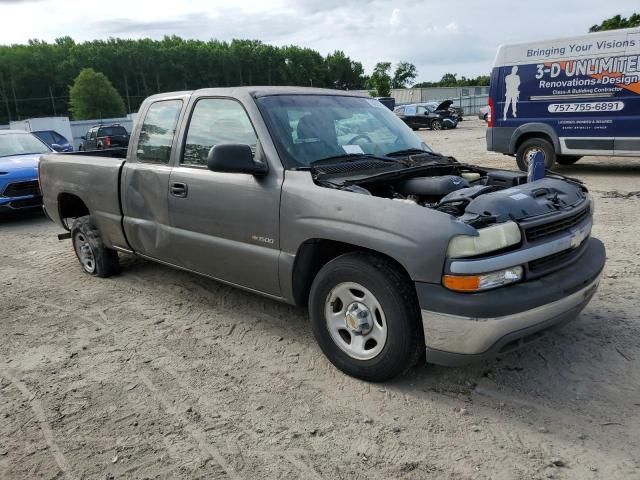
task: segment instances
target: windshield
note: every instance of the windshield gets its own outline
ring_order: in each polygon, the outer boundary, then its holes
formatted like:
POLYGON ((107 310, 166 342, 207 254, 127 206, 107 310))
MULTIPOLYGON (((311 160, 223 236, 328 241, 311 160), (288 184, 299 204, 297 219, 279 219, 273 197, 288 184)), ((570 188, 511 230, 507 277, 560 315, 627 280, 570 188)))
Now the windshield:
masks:
POLYGON ((432 151, 429 147, 418 137, 394 114, 377 100, 364 98, 333 95, 284 95, 263 97, 256 100, 269 124, 281 155, 290 168, 309 166, 316 161, 333 157, 339 162, 342 155, 347 162, 350 155, 370 155, 383 156, 400 151, 411 150, 432 151))
POLYGON ((50 149, 41 141, 31 134, 21 133, 10 133, 6 134, 0 134, 0 157, 19 155, 32 154, 49 153, 50 149))

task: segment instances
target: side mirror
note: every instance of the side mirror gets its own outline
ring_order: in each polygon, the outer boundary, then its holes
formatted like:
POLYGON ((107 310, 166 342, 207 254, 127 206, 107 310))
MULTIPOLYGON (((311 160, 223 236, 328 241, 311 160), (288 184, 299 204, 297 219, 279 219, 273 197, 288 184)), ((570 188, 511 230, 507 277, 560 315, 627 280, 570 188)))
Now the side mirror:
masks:
POLYGON ((241 173, 245 173, 255 175, 263 175, 267 173, 267 168, 265 164, 259 163, 254 160, 252 151, 250 146, 245 144, 219 144, 210 149, 207 160, 207 166, 210 170, 218 172, 241 173))
POLYGON ((82 140, 86 140, 86 135, 85 137, 84 135, 80 137, 82 140))

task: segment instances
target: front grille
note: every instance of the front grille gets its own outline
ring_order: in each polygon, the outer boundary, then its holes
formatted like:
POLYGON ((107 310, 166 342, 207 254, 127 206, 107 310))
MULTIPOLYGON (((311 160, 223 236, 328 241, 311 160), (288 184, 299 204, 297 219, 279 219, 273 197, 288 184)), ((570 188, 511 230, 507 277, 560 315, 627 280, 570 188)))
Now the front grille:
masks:
POLYGON ((579 224, 589 216, 589 208, 584 208, 583 210, 570 216, 544 224, 525 228, 525 234, 527 241, 531 242, 550 235, 567 230, 579 224))
POLYGON ((558 265, 564 262, 570 258, 574 252, 576 251, 572 249, 568 249, 545 257, 534 260, 529 263, 529 269, 532 273, 536 273, 558 265))
POLYGON ((37 179, 36 180, 28 181, 9 183, 6 187, 2 193, 3 196, 8 197, 16 197, 36 195, 40 195, 39 187, 37 179))
POLYGON ((573 262, 584 252, 585 248, 588 243, 588 239, 586 239, 576 248, 571 248, 537 259, 530 261, 528 265, 529 276, 533 278, 547 274, 564 267, 573 262))

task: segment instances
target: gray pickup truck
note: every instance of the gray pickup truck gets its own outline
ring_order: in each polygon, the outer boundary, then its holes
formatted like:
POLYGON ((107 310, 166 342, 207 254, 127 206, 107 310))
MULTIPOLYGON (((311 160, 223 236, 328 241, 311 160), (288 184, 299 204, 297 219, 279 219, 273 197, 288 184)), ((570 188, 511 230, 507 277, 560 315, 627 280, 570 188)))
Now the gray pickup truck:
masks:
POLYGON ((581 182, 552 174, 529 184, 524 173, 477 167, 434 152, 396 116, 375 99, 337 91, 286 87, 248 87, 162 94, 148 98, 140 109, 125 159, 89 154, 54 154, 42 156, 39 174, 46 212, 53 221, 68 230, 81 267, 90 275, 105 277, 119 272, 118 252, 135 255, 193 272, 289 303, 308 306, 312 330, 323 352, 336 367, 351 375, 371 381, 382 381, 403 372, 420 359, 436 364, 457 365, 505 353, 576 317, 594 294, 606 258, 603 244, 591 236, 593 203, 581 182))

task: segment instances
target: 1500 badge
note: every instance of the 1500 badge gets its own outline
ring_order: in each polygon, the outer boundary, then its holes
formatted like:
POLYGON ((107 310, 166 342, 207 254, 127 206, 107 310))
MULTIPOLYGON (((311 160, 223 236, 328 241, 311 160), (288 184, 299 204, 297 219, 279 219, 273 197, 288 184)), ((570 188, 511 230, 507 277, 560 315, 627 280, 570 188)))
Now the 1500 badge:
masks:
POLYGON ((274 239, 268 237, 253 235, 252 234, 251 238, 254 242, 255 241, 268 244, 274 244, 274 239))

